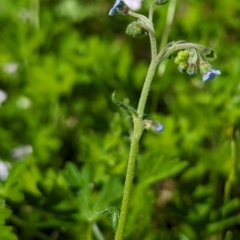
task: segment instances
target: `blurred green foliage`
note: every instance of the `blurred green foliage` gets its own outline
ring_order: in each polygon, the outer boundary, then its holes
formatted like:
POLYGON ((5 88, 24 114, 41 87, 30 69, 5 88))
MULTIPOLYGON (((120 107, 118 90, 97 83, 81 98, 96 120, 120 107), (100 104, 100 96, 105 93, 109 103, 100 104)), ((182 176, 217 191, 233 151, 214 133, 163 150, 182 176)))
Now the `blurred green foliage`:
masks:
MULTIPOLYGON (((12 1, 4 0, 0 2, 0 25, 1 29, 0 52, 0 90, 7 94, 7 99, 0 105, 0 153, 1 167, 8 175, 1 170, 0 177, 0 240, 38 240, 113 239, 114 233, 111 224, 115 211, 113 207, 120 207, 131 132, 131 120, 112 103, 111 96, 115 90, 118 99, 136 106, 148 66, 150 55, 148 38, 135 39, 125 35, 126 26, 135 19, 118 15, 110 18, 107 14, 114 1, 101 0, 97 1, 75 0, 49 1, 27 0, 12 1)), ((213 66, 221 68, 222 74, 213 81, 202 85, 200 75, 190 76, 179 73, 173 60, 169 60, 163 77, 156 73, 146 112, 165 125, 165 130, 159 136, 147 131, 143 136, 137 165, 129 217, 126 232, 126 239, 147 240, 216 240, 240 240, 240 210, 239 169, 240 87, 239 83, 240 65, 239 33, 240 25, 240 6, 238 0, 220 1, 206 1, 187 0, 178 1, 176 15, 170 34, 169 41, 182 39, 214 48, 219 52, 213 66)), ((168 4, 158 8, 154 17, 156 33, 160 40, 164 28, 168 4)), ((152 0, 145 0, 140 11, 146 14, 152 0)))

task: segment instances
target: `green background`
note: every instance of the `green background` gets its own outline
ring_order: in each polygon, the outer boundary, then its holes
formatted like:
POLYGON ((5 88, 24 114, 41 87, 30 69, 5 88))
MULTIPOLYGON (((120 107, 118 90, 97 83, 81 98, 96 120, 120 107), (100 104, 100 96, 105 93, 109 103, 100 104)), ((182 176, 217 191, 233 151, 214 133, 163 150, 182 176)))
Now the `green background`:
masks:
MULTIPOLYGON (((7 100, 0 105, 0 160, 10 170, 7 179, 1 175, 0 186, 0 240, 7 240, 92 240, 113 239, 116 220, 117 211, 115 207, 120 208, 132 126, 131 119, 110 100, 114 90, 117 98, 136 107, 150 60, 149 38, 133 38, 125 34, 125 29, 135 18, 115 14, 112 18, 107 14, 115 2, 104 0, 68 0, 54 1, 22 0, 17 1, 1 0, 0 5, 0 89, 7 94, 7 100), (106 213, 98 214, 107 209, 106 213)), ((158 134, 145 132, 141 141, 126 231, 126 240, 236 240, 240 239, 239 138, 240 116, 240 47, 240 5, 238 0, 221 1, 215 0, 186 0, 177 2, 174 20, 169 32, 168 41, 184 40, 214 48, 219 56, 212 64, 223 73, 214 80, 202 84, 201 73, 191 76, 180 73, 172 59, 165 61, 162 67, 166 67, 164 73, 159 69, 154 78, 146 109, 151 118, 164 124, 164 131, 158 134)), ((155 8, 154 21, 159 47, 166 30, 166 18, 169 4, 155 8)), ((140 13, 147 14, 152 1, 144 0, 140 13)))

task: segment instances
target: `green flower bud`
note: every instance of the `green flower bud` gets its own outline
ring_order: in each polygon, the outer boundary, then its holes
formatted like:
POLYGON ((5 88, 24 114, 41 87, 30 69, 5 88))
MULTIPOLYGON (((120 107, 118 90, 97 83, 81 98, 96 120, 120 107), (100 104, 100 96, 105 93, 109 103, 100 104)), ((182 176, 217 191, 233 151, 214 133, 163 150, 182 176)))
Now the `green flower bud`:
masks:
POLYGON ((189 57, 189 51, 187 50, 181 50, 183 51, 179 51, 178 54, 179 57, 185 60, 189 57))
POLYGON ((189 53, 188 64, 192 64, 196 65, 198 59, 198 55, 196 49, 192 48, 190 50, 189 48, 189 53))
POLYGON ((162 131, 163 131, 164 127, 163 125, 159 123, 148 119, 144 119, 143 121, 145 126, 145 129, 150 130, 151 130, 156 133, 158 133, 162 131))
POLYGON ((199 67, 202 74, 206 73, 210 71, 211 68, 212 70, 212 67, 208 62, 204 61, 200 61, 200 63, 199 67))
POLYGON ((176 56, 174 60, 174 63, 179 64, 183 61, 181 60, 183 59, 179 58, 179 56, 176 56))
POLYGON ((141 27, 139 22, 133 21, 135 22, 133 22, 127 26, 126 33, 126 34, 130 35, 134 37, 138 37, 147 35, 147 31, 142 27, 141 27))
POLYGON ((180 64, 181 62, 185 62, 189 57, 189 51, 187 50, 182 50, 178 52, 177 56, 176 56, 174 61, 176 64, 180 64))
POLYGON ((197 65, 195 64, 189 64, 189 65, 187 69, 187 74, 192 75, 196 73, 197 71, 197 65))
POLYGON ((181 73, 186 71, 188 67, 188 63, 185 61, 186 62, 181 62, 178 67, 178 69, 181 73))

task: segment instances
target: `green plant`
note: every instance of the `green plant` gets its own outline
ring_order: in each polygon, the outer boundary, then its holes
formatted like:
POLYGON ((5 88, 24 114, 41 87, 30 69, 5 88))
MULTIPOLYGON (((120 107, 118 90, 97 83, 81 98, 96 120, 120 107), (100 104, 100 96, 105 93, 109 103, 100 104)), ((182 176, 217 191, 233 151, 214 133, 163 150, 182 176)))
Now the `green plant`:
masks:
POLYGON ((203 82, 214 79, 216 75, 222 74, 219 70, 214 69, 208 62, 216 58, 215 51, 198 44, 182 41, 170 42, 158 52, 156 39, 153 22, 153 14, 154 10, 157 5, 163 5, 168 2, 165 0, 154 0, 150 8, 148 18, 144 16, 131 11, 124 1, 120 0, 117 0, 109 13, 111 17, 116 13, 133 16, 139 20, 130 24, 127 28, 126 33, 135 37, 146 35, 149 35, 151 47, 151 61, 149 67, 143 86, 137 109, 135 109, 131 106, 124 104, 123 102, 117 101, 113 94, 113 100, 117 105, 125 110, 133 119, 133 132, 131 138, 131 145, 129 155, 125 184, 123 198, 115 240, 122 240, 127 216, 134 175, 135 164, 137 156, 140 140, 144 129, 150 129, 157 133, 163 130, 163 125, 149 119, 148 118, 144 111, 153 78, 158 65, 163 59, 174 58, 180 72, 185 72, 190 75, 196 74, 198 67, 202 75, 203 82))

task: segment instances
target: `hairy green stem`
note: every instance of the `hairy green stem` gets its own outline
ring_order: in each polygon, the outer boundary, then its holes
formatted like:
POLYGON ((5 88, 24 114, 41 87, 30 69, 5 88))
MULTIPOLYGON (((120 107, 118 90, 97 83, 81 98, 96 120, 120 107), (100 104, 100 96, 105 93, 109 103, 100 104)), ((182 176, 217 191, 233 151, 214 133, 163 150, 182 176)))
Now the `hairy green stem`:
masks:
POLYGON ((140 98, 137 111, 139 115, 139 116, 143 116, 146 103, 152 81, 154 75, 156 70, 157 64, 157 62, 155 58, 154 59, 153 58, 149 67, 148 71, 143 87, 140 98))
POLYGON ((140 97, 137 110, 138 117, 134 117, 134 127, 132 136, 131 140, 131 144, 128 162, 125 184, 122 203, 119 221, 117 230, 115 240, 122 240, 126 221, 129 204, 130 197, 134 175, 135 165, 136 160, 138 151, 139 143, 142 133, 144 129, 144 125, 142 120, 151 84, 158 64, 165 57, 166 51, 169 46, 167 46, 157 55, 157 44, 154 30, 152 22, 153 11, 155 6, 155 1, 150 10, 149 15, 149 19, 144 16, 138 14, 131 11, 130 10, 128 14, 132 16, 142 20, 145 24, 144 28, 148 30, 150 39, 151 53, 151 61, 144 83, 140 97))
MULTIPOLYGON (((139 143, 142 133, 145 127, 143 119, 144 111, 149 93, 152 81, 158 65, 163 59, 171 57, 173 53, 174 53, 180 50, 192 48, 201 52, 207 54, 209 49, 197 44, 192 43, 188 43, 184 41, 171 42, 164 47, 162 49, 158 54, 157 49, 157 44, 153 25, 152 21, 154 8, 156 4, 157 5, 165 4, 167 1, 155 0, 150 9, 149 14, 149 18, 131 11, 127 11, 128 15, 138 18, 137 24, 142 28, 143 28, 149 33, 151 49, 151 61, 143 86, 138 105, 137 112, 133 111, 133 133, 131 139, 131 143, 128 162, 123 197, 117 231, 116 230, 115 240, 122 240, 128 212, 130 198, 134 175, 135 165, 136 160, 138 151, 139 143)), ((171 0, 171 7, 169 11, 166 28, 165 35, 162 39, 162 43, 165 43, 169 34, 171 24, 172 24, 175 9, 177 2, 176 0, 171 0)), ((232 149, 234 146, 232 144, 232 149)))
POLYGON ((134 175, 136 157, 137 157, 139 142, 143 128, 142 128, 140 119, 138 118, 136 119, 135 120, 134 129, 132 137, 130 150, 126 177, 124 190, 122 203, 119 221, 117 230, 115 238, 115 240, 122 240, 123 238, 123 234, 125 226, 128 209, 130 196, 131 191, 132 187, 132 183, 134 175))
POLYGON ((150 38, 152 58, 146 78, 144 83, 139 101, 137 112, 139 116, 134 119, 134 127, 132 136, 129 156, 126 177, 122 203, 119 221, 117 230, 115 240, 122 240, 126 221, 129 204, 130 197, 132 186, 133 178, 134 176, 135 164, 137 156, 139 144, 140 139, 144 128, 142 120, 142 116, 144 115, 144 111, 151 84, 157 65, 156 57, 157 55, 157 47, 155 36, 153 31, 151 35, 150 33, 150 38))
POLYGON ((154 1, 151 6, 149 12, 149 18, 150 22, 154 22, 152 21, 153 19, 153 15, 154 9, 156 5, 156 2, 154 1))
POLYGON ((204 51, 206 48, 201 45, 193 43, 183 42, 179 41, 177 42, 172 44, 172 46, 167 46, 158 54, 157 58, 158 62, 159 60, 160 62, 162 57, 167 58, 173 53, 179 50, 187 49, 192 48, 198 49, 200 51, 204 51), (167 48, 167 53, 166 51, 167 48))
POLYGON ((149 19, 139 14, 129 11, 129 15, 140 19, 144 22, 145 26, 149 33, 151 49, 151 61, 144 83, 140 97, 138 105, 137 112, 138 116, 134 118, 134 127, 132 136, 126 176, 123 197, 117 231, 115 236, 115 240, 122 240, 126 221, 129 204, 130 197, 134 175, 135 165, 136 160, 138 151, 139 143, 144 127, 142 120, 150 88, 157 66, 161 60, 169 56, 178 49, 182 49, 186 48, 191 47, 199 48, 199 45, 186 43, 181 41, 170 44, 165 47, 157 54, 157 44, 152 22, 152 17, 154 5, 153 4, 149 19))

